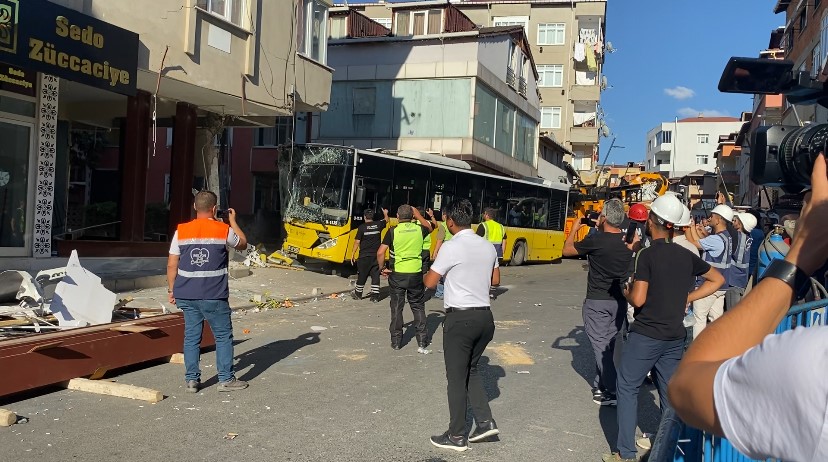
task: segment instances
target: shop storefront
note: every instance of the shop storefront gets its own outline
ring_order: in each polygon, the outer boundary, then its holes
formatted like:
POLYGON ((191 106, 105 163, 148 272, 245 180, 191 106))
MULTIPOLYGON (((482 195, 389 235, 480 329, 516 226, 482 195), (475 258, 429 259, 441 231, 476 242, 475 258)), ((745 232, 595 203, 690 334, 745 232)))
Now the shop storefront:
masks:
MULTIPOLYGON (((69 164, 67 157, 70 143, 59 123, 61 83, 70 83, 81 92, 88 90, 108 93, 122 98, 136 94, 139 40, 137 34, 45 0, 0 0, 0 257, 48 257, 53 255, 56 197, 65 203, 69 164)), ((58 207, 61 221, 65 221, 66 207, 58 207)))

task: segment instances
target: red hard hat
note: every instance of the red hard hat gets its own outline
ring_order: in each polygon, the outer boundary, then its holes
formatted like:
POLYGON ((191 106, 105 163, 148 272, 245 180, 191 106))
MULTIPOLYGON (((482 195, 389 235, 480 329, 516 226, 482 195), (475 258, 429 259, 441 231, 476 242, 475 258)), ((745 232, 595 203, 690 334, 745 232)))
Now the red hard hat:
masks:
POLYGON ((647 220, 649 213, 648 209, 644 205, 640 203, 636 203, 630 207, 628 212, 628 216, 631 220, 638 221, 642 222, 647 220))

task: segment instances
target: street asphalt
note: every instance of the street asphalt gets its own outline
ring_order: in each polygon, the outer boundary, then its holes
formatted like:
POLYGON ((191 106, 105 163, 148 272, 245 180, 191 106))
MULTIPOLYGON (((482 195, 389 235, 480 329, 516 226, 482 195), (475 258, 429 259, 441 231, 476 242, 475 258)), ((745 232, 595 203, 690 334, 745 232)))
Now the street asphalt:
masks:
MULTIPOLYGON (((435 299, 427 303, 428 325, 433 332, 432 354, 419 355, 410 326, 405 335, 406 344, 399 352, 390 349, 388 298, 377 304, 343 298, 312 300, 289 308, 255 312, 249 309, 234 312, 236 376, 251 383, 247 390, 219 394, 216 386, 214 353, 202 355, 204 389, 196 395, 184 392, 183 365, 154 363, 106 378, 162 391, 167 397, 157 404, 67 390, 45 390, 0 406, 28 419, 27 423, 0 429, 1 460, 16 461, 358 461, 598 461, 616 442, 616 409, 593 404, 589 381, 595 365, 580 313, 587 277, 581 260, 567 260, 559 263, 503 269, 503 288, 507 290, 492 303, 498 330, 481 363, 494 416, 502 433, 497 441, 473 444, 470 451, 461 454, 432 447, 429 437, 447 430, 446 380, 442 351, 442 302, 435 299)), ((641 393, 639 424, 646 433, 657 429, 657 397, 649 385, 641 393)), ((338 286, 330 277, 313 273, 291 273, 290 278, 302 280, 306 287, 338 286)), ((279 294, 280 273, 272 273, 268 289, 279 294)), ((383 294, 387 297, 387 282, 383 280, 383 294)), ((405 321, 413 317, 406 306, 405 321)), ((253 279, 243 284, 262 286, 253 279)))

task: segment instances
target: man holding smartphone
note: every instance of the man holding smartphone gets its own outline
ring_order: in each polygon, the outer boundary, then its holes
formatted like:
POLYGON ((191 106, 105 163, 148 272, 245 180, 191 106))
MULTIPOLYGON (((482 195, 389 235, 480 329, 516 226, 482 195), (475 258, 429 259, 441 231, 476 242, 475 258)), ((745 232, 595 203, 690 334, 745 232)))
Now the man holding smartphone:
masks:
POLYGON ((616 337, 622 325, 627 306, 627 302, 623 294, 623 285, 630 275, 633 255, 630 247, 624 241, 624 235, 620 228, 625 216, 623 203, 617 199, 611 199, 605 203, 598 220, 599 232, 595 232, 576 244, 574 240, 583 224, 579 221, 567 237, 563 250, 563 256, 588 256, 589 269, 587 291, 582 310, 585 330, 593 349, 598 370, 593 382, 593 401, 600 405, 616 405, 616 370, 613 360, 616 337))

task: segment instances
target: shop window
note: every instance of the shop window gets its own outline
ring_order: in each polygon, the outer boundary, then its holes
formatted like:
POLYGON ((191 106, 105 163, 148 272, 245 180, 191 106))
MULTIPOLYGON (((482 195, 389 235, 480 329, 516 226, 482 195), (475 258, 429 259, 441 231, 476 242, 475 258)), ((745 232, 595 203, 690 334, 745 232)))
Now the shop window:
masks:
POLYGON ((31 232, 31 226, 28 219, 29 166, 30 144, 32 129, 30 125, 19 124, 11 122, 0 121, 0 138, 4 147, 0 151, 0 220, 2 224, 0 228, 0 247, 24 247, 26 238, 31 232))

